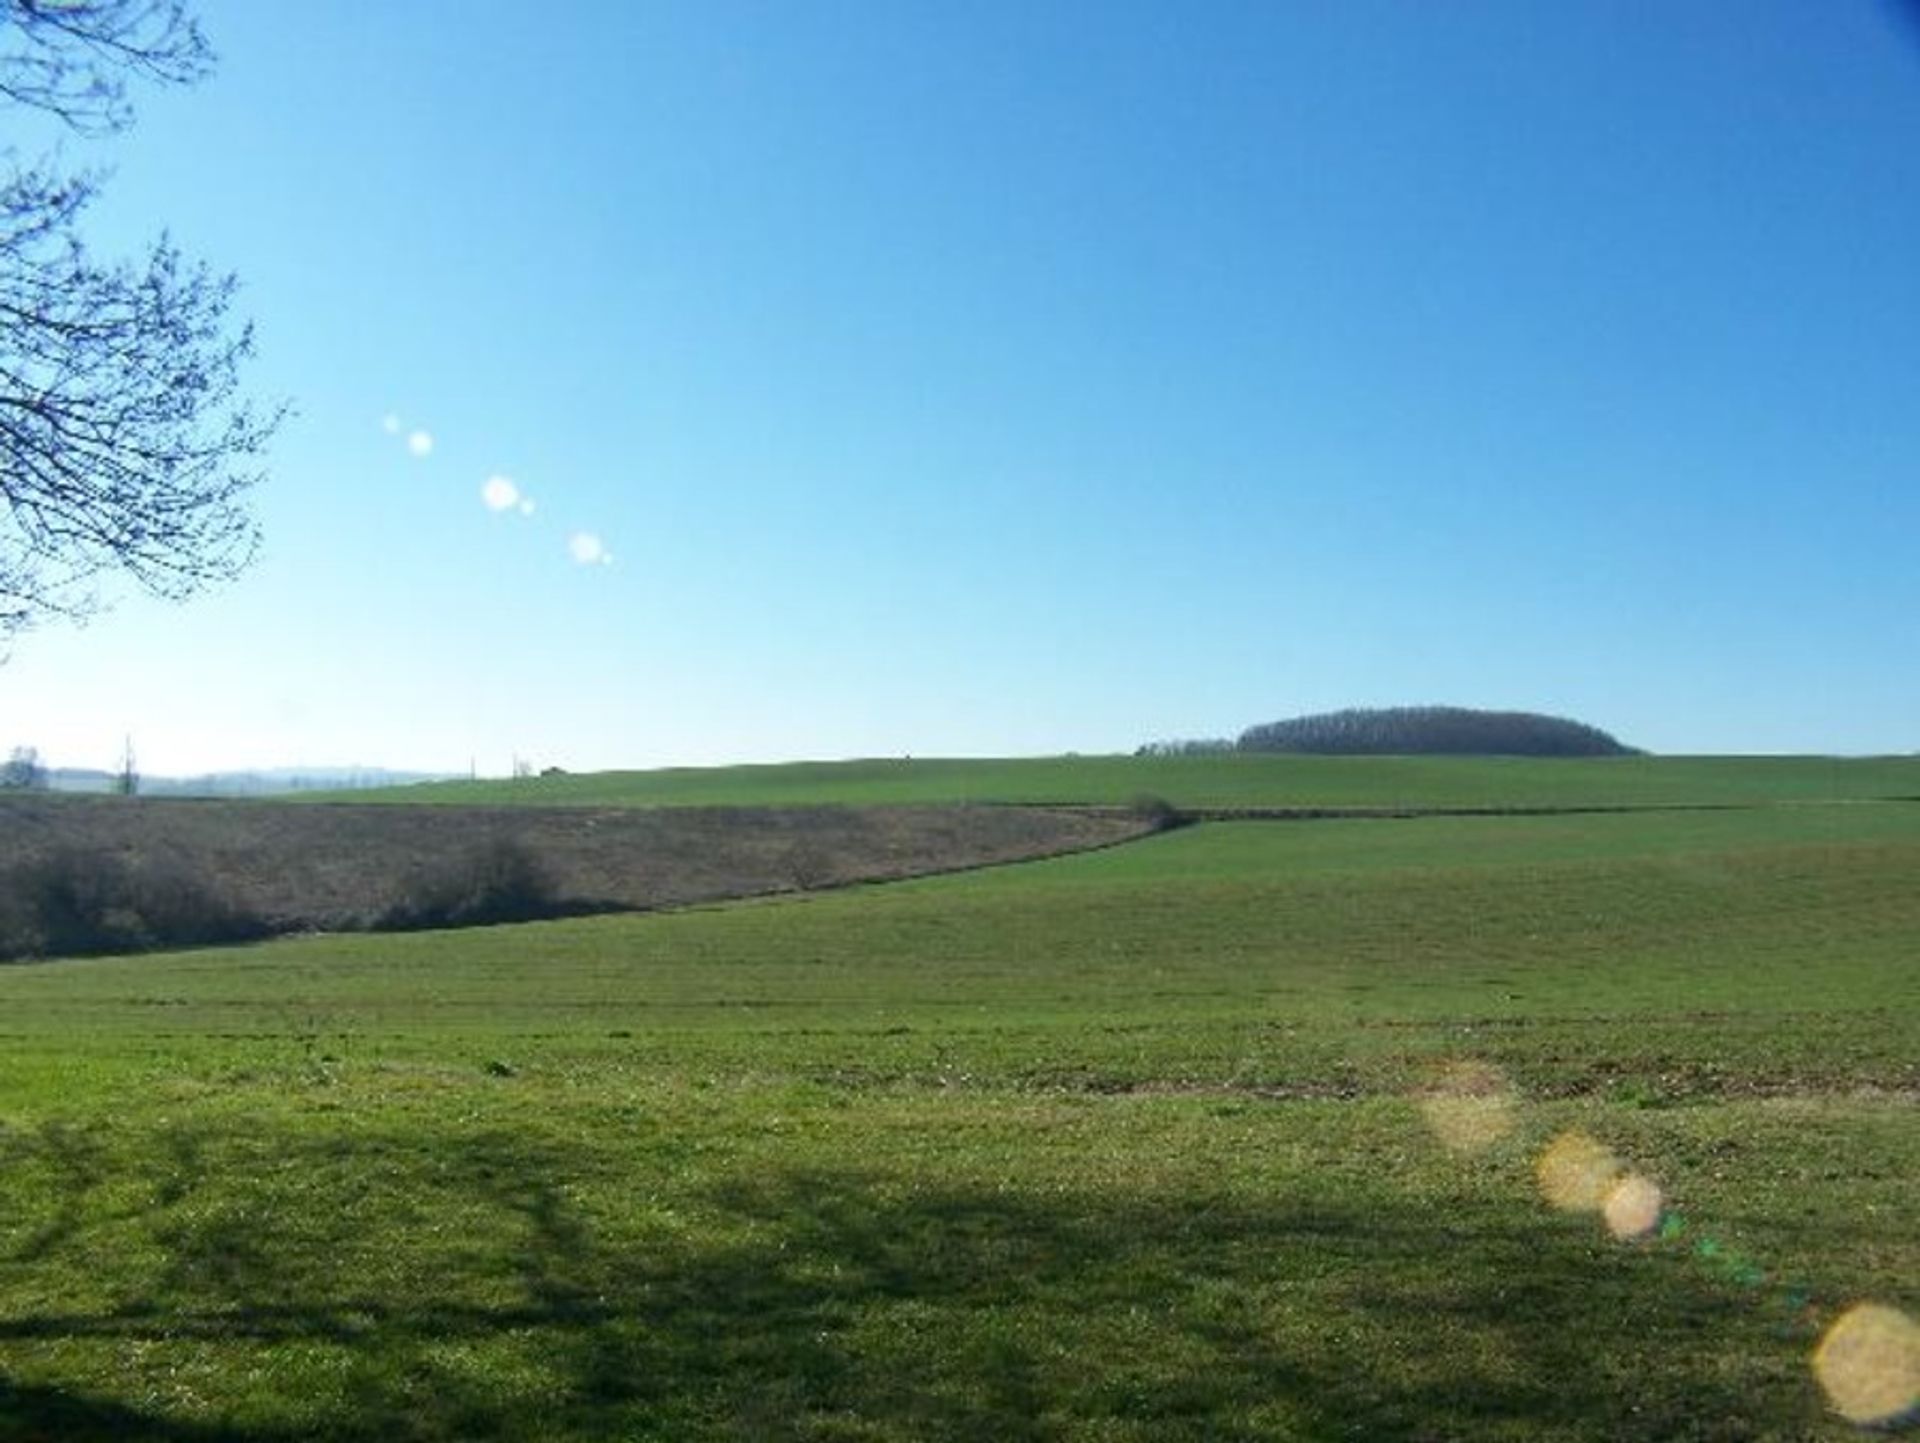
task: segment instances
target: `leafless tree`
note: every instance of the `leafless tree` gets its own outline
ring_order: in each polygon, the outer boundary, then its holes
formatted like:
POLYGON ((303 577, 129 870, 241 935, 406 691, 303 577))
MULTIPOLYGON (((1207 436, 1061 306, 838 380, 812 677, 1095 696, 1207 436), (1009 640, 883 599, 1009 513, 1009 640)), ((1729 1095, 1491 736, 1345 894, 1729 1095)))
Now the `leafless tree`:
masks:
MULTIPOLYGON (((256 408, 238 395, 238 370, 253 348, 250 328, 229 323, 235 280, 186 259, 164 234, 138 262, 97 260, 83 243, 79 223, 99 180, 0 152, 0 578, 0 641, 43 616, 84 616, 100 604, 94 583, 104 572, 128 575, 152 594, 176 600, 238 573, 253 556, 258 533, 242 499, 260 477, 256 460, 282 417, 282 407, 256 408)), ((129 80, 186 85, 209 73, 213 53, 181 0, 0 0, 0 109, 39 111, 79 136, 111 133, 131 121, 129 80)))
POLYGON ((41 762, 37 749, 30 746, 15 746, 7 763, 0 764, 0 790, 46 790, 50 784, 47 770, 41 762))
POLYGON ((130 797, 139 794, 140 780, 132 739, 129 735, 125 741, 121 766, 113 781, 113 791, 118 795, 130 797))

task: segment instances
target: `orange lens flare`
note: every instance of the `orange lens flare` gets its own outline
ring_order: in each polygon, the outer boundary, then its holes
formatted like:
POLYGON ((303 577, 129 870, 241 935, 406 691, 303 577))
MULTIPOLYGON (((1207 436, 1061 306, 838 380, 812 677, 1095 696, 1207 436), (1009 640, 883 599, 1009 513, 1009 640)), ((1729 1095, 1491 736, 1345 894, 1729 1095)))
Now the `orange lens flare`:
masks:
POLYGON ((1652 1235, 1661 1223, 1664 1207, 1664 1194, 1656 1183, 1638 1173, 1630 1173, 1615 1183, 1607 1193, 1602 1210, 1608 1228, 1614 1237, 1623 1241, 1637 1240, 1652 1235))
POLYGON ((1556 1136, 1536 1161, 1536 1177, 1543 1196, 1550 1205, 1568 1212, 1601 1212, 1623 1171, 1621 1163, 1610 1150, 1584 1131, 1571 1130, 1556 1136))
POLYGON ((1898 1309, 1878 1304, 1860 1304, 1849 1310, 1828 1329, 1813 1356, 1813 1369, 1834 1410, 1855 1424, 1885 1428, 1920 1415, 1920 1324, 1898 1309))
POLYGON ((1499 1068, 1487 1063, 1457 1062, 1446 1066, 1418 1098, 1423 1117, 1442 1145, 1452 1152, 1468 1155, 1484 1153, 1512 1134, 1516 1126, 1516 1101, 1511 1083, 1499 1068))

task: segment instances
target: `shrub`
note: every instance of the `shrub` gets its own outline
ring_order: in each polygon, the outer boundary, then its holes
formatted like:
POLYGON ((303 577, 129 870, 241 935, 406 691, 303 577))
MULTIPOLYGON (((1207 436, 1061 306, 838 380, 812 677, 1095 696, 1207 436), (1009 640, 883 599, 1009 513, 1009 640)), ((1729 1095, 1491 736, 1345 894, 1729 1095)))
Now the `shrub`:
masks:
POLYGON ((801 891, 811 891, 829 884, 835 877, 834 860, 829 850, 812 841, 803 839, 794 842, 787 851, 786 867, 794 888, 801 891))
POLYGON ((1187 824, 1192 819, 1165 798, 1154 794, 1142 793, 1135 796, 1129 804, 1128 810, 1132 815, 1146 823, 1155 832, 1170 830, 1187 824))
POLYGON ((500 836, 421 866, 403 882, 399 897, 373 922, 381 930, 416 930, 476 926, 535 920, 560 914, 563 909, 552 874, 522 844, 500 836))
POLYGON ((1164 758, 1225 755, 1235 750, 1235 743, 1227 739, 1173 739, 1144 743, 1133 752, 1136 757, 1164 758))
POLYGON ((0 960, 96 954, 243 941, 264 936, 271 930, 264 920, 222 895, 176 860, 131 859, 68 847, 47 853, 0 872, 0 960))

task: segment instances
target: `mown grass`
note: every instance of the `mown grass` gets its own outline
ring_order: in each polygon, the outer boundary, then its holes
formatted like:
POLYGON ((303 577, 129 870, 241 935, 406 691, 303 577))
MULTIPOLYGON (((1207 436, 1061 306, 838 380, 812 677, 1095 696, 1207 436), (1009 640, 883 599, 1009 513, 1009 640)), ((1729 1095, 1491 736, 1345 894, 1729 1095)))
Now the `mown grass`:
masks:
POLYGON ((1125 805, 1146 794, 1183 807, 1315 807, 1408 808, 1725 805, 1920 797, 1920 756, 1873 758, 1773 757, 1466 758, 1460 757, 1340 757, 1233 754, 1191 757, 1102 756, 998 759, 891 759, 592 773, 502 781, 460 781, 340 794, 357 801, 623 806, 727 806, 986 802, 1056 804, 1125 805))
POLYGON ((0 1439, 1737 1439, 1842 1438, 1805 1366, 1817 1329, 1856 1296, 1919 1304, 1920 980, 1920 809, 1893 804, 1627 816, 1206 824, 1120 849, 986 873, 691 912, 408 937, 300 939, 235 951, 0 969, 0 1439), (1683 1228, 1669 1239, 1628 1245, 1539 1201, 1531 1163, 1550 1136, 1580 1126, 1662 1183, 1683 1228), (1512 1129, 1469 1158, 1440 1145, 1416 1101, 1441 1066, 1466 1058, 1497 1065, 1513 1082, 1512 1129))

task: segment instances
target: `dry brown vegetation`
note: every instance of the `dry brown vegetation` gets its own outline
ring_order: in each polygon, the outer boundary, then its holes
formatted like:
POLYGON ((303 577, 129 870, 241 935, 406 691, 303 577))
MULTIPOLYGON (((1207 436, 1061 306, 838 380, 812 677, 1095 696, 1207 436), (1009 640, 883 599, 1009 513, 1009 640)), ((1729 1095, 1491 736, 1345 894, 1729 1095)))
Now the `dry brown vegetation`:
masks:
MULTIPOLYGON (((257 933, 456 924, 599 910, 640 909, 969 868, 1107 845, 1152 829, 1152 821, 1112 811, 991 806, 608 809, 572 807, 424 807, 35 796, 0 799, 0 883, 47 879, 131 878, 135 893, 177 895, 190 885, 257 933)), ((101 947, 14 946, 11 951, 111 950, 174 940, 127 926, 101 947)))

